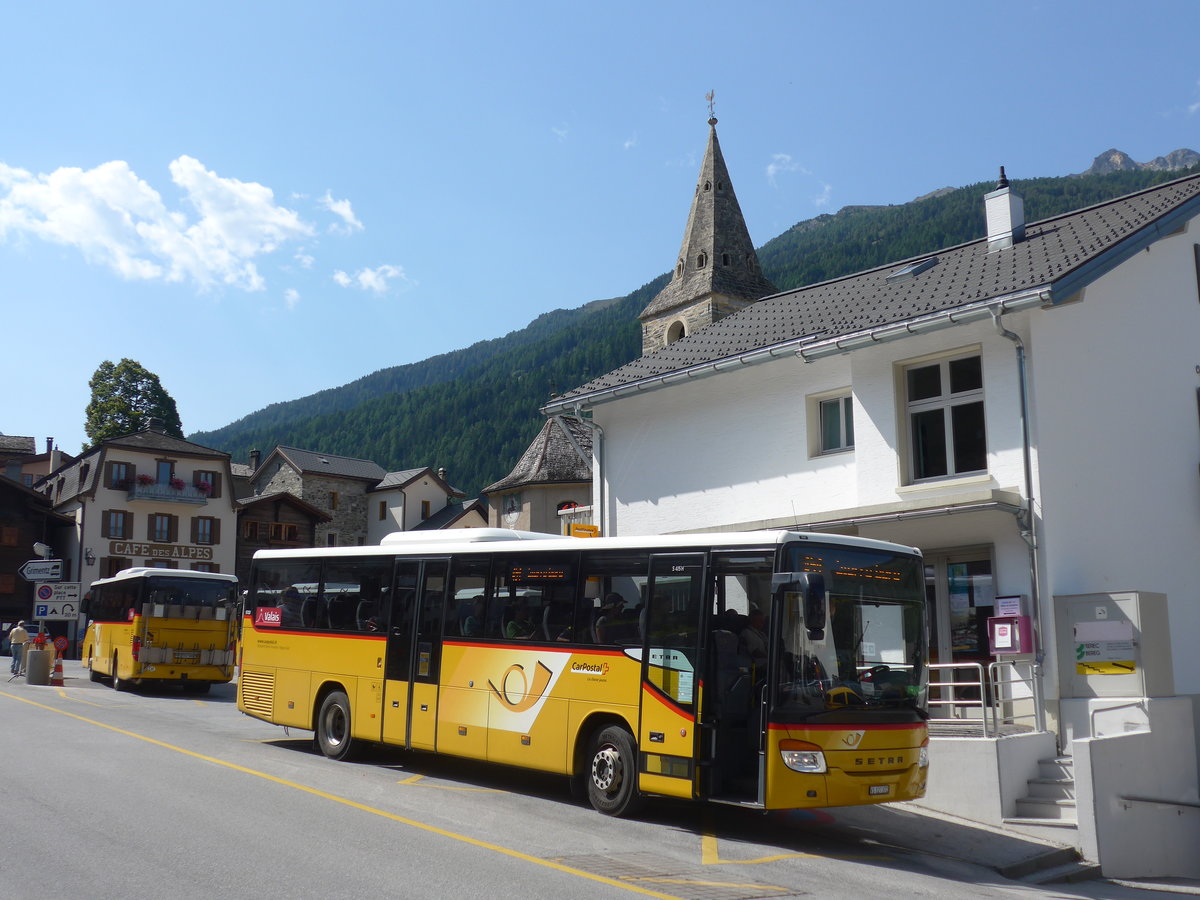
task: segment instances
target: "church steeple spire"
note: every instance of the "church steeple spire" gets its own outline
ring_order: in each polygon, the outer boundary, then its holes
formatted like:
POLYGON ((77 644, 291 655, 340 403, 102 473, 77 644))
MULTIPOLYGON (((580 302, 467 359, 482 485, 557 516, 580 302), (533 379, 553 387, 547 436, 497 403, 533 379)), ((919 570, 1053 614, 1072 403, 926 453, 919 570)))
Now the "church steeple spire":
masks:
POLYGON ((726 316, 777 290, 763 275, 728 174, 716 132, 717 119, 712 113, 712 97, 710 93, 709 137, 684 236, 671 281, 641 313, 644 354, 663 347, 701 327, 726 316))

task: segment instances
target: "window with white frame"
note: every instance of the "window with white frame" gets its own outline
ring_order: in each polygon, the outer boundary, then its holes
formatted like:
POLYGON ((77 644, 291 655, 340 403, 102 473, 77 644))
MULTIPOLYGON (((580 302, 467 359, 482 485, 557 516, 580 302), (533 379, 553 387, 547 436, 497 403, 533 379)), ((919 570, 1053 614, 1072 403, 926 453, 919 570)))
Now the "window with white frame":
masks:
POLYGON ((916 481, 986 471, 986 441, 981 356, 974 354, 910 366, 904 369, 911 480, 916 481))
POLYGON ((821 400, 818 405, 820 440, 819 451, 825 453, 850 449, 854 447, 853 413, 852 396, 848 394, 821 400))

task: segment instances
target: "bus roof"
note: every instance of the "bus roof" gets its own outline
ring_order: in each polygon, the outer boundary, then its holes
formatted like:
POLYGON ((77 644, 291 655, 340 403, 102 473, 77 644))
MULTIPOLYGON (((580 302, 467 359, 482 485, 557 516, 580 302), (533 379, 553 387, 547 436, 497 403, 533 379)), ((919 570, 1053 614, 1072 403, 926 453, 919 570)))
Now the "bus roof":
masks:
POLYGON ((255 551, 254 557, 264 559, 319 556, 340 557, 391 555, 440 555, 484 551, 527 552, 571 551, 613 549, 640 549, 649 546, 666 549, 734 549, 756 547, 772 547, 795 541, 918 554, 919 550, 913 547, 860 537, 809 532, 768 531, 724 532, 616 537, 581 538, 494 528, 477 528, 427 532, 398 532, 385 536, 380 545, 330 548, 292 548, 255 551))
POLYGON ((158 567, 132 567, 124 569, 112 576, 92 581, 91 586, 111 584, 122 581, 151 576, 166 576, 220 581, 237 582, 236 576, 230 574, 177 569, 170 569, 158 567))

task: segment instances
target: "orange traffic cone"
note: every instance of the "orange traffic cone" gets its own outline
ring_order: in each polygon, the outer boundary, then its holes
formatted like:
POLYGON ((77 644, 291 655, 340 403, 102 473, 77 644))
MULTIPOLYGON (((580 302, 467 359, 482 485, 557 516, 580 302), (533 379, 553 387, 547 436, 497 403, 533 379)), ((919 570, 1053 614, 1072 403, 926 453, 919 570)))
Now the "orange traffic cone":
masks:
POLYGON ((61 657, 56 657, 55 663, 50 681, 50 685, 55 686, 64 686, 64 677, 61 657))

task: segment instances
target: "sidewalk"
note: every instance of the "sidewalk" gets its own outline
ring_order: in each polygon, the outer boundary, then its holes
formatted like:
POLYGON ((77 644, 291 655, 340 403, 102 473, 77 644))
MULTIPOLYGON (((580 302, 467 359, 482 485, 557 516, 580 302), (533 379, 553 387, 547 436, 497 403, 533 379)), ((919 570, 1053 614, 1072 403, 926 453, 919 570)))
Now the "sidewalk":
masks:
MULTIPOLYGON (((1078 860, 1074 847, 1041 840, 1034 837, 933 811, 908 803, 842 808, 826 810, 840 826, 866 840, 909 851, 938 855, 991 868, 1004 877, 1036 883, 1050 883, 1102 878, 1096 864, 1078 860)), ((1156 879, 1113 879, 1114 883, 1133 888, 1187 895, 1200 896, 1200 880, 1160 878, 1156 879)))

